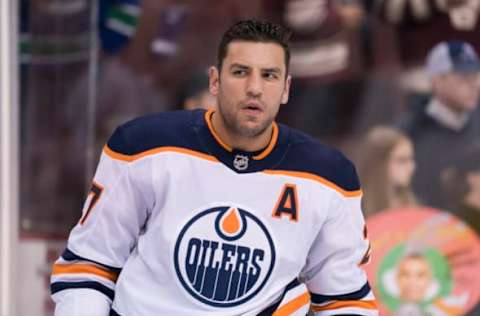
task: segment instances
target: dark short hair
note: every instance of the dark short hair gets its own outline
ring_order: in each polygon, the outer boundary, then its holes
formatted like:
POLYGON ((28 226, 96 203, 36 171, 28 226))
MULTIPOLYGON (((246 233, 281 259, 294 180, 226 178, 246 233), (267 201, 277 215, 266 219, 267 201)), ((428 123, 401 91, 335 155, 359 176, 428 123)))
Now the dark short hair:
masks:
POLYGON ((270 22, 249 19, 237 22, 226 31, 221 39, 218 49, 217 56, 217 66, 220 71, 222 69, 223 61, 227 54, 228 45, 234 41, 247 41, 252 42, 275 43, 279 44, 284 49, 286 70, 288 74, 290 58, 289 43, 291 35, 291 31, 286 27, 270 22))

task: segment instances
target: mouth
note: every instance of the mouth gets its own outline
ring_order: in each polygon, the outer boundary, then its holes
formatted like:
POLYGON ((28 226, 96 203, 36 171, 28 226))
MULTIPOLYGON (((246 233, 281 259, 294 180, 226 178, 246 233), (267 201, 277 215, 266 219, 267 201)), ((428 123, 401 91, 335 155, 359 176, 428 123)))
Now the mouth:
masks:
POLYGON ((242 110, 243 110, 251 114, 255 114, 263 112, 263 106, 258 102, 247 102, 242 106, 242 110))

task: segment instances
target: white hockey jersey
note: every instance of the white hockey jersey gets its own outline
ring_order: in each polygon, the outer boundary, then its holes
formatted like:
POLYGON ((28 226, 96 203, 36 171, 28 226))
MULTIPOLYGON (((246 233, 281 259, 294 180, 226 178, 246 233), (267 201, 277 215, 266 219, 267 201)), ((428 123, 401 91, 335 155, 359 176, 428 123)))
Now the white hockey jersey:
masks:
POLYGON ((378 315, 376 303, 361 265, 368 260, 370 250, 360 206, 361 192, 353 165, 340 153, 293 129, 275 123, 270 144, 260 152, 243 152, 229 147, 218 137, 211 125, 211 112, 199 110, 162 113, 137 119, 119 127, 105 146, 81 219, 70 234, 67 248, 54 265, 51 278, 52 297, 57 304, 55 316, 100 315, 142 316, 165 315, 306 315, 310 307, 318 315, 378 315))

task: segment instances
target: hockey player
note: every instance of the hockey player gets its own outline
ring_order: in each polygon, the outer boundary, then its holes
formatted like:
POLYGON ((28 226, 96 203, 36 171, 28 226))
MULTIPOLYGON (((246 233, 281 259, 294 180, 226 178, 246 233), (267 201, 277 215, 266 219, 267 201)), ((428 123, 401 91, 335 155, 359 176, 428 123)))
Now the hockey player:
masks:
POLYGON ((306 315, 310 308, 316 315, 378 315, 376 303, 362 266, 368 261, 370 249, 360 205, 361 192, 354 167, 342 154, 319 143, 311 137, 274 122, 280 105, 288 101, 291 78, 288 74, 289 54, 287 30, 272 23, 247 20, 233 25, 224 35, 219 46, 217 66, 210 69, 210 91, 218 100, 218 109, 162 113, 137 119, 118 127, 105 146, 81 218, 70 234, 67 248, 53 266, 51 288, 57 316, 247 315, 306 315))

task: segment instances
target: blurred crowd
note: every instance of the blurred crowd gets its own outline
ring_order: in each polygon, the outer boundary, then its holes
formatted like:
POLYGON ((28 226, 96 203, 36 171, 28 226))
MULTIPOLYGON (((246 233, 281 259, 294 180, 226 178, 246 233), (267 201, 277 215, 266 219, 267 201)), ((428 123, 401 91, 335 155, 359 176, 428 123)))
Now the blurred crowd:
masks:
POLYGON ((235 21, 245 18, 269 19, 292 28, 291 60, 292 88, 289 103, 281 108, 279 120, 342 150, 355 162, 364 190, 363 207, 367 219, 386 210, 405 207, 426 206, 446 211, 460 218, 480 234, 480 62, 480 0, 132 0, 21 0, 20 4, 21 104, 22 135, 21 154, 21 230, 24 235, 56 236, 63 238, 78 219, 93 170, 103 145, 116 126, 137 116, 160 111, 215 107, 215 99, 208 93, 208 67, 215 64, 216 51, 221 32, 235 21))
POLYGON ((50 1, 25 0, 21 2, 22 118, 22 228, 26 231, 64 234, 77 218, 94 163, 88 164, 89 150, 94 152, 93 159, 97 159, 102 146, 117 125, 139 115, 159 111, 215 107, 215 101, 208 93, 208 67, 215 63, 217 42, 223 30, 234 21, 249 17, 269 19, 289 26, 293 30, 291 71, 294 78, 290 102, 281 108, 280 121, 311 134, 322 141, 340 148, 356 162, 365 193, 364 207, 367 217, 388 208, 420 204, 447 210, 465 218, 475 227, 479 227, 472 212, 480 208, 478 149, 480 138, 479 79, 475 64, 480 46, 480 2, 476 0, 381 0, 207 0, 152 0, 50 1), (462 70, 456 63, 471 62, 472 66, 462 70))

